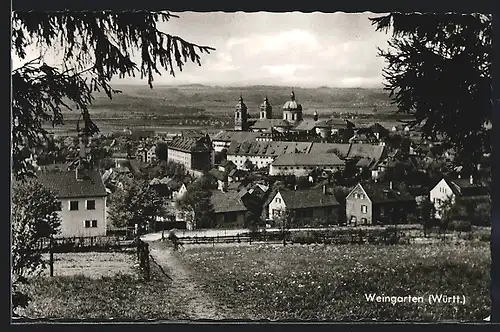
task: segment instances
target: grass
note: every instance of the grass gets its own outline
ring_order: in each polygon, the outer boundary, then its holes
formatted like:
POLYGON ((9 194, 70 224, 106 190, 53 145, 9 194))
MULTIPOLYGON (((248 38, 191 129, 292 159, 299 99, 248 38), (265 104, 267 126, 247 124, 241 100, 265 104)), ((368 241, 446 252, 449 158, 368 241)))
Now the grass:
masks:
POLYGON ((234 318, 284 320, 315 320, 356 321, 360 320, 403 321, 470 321, 481 320, 490 314, 490 249, 487 242, 462 245, 433 245, 385 246, 363 245, 328 246, 316 245, 305 246, 297 245, 282 246, 260 245, 213 248, 190 247, 179 254, 209 293, 233 310, 234 318), (430 294, 465 295, 465 304, 401 303, 396 304, 367 302, 365 295, 370 293, 389 296, 423 296, 427 300, 430 294))
MULTIPOLYGON (((99 320, 150 320, 155 319, 176 320, 185 318, 183 303, 169 295, 170 282, 153 263, 151 267, 151 279, 148 283, 142 279, 137 268, 133 267, 134 257, 130 255, 129 272, 115 270, 116 274, 96 275, 90 276, 86 271, 98 271, 100 266, 107 264, 105 259, 87 264, 80 264, 83 274, 61 275, 53 277, 40 277, 33 281, 30 288, 32 300, 29 306, 21 313, 26 317, 34 319, 51 319, 74 320, 90 319, 99 320), (131 268, 134 273, 129 273, 131 268)), ((56 264, 55 272, 59 271, 56 264)), ((112 256, 117 259, 116 254, 112 256)))
MULTIPOLYGON (((54 276, 71 276, 80 275, 91 278, 111 277, 117 274, 130 275, 137 274, 134 268, 135 258, 134 254, 123 252, 86 252, 82 253, 54 253, 54 276)), ((43 272, 45 277, 49 275, 48 268, 43 272)), ((48 254, 45 254, 45 259, 48 259, 48 254)))

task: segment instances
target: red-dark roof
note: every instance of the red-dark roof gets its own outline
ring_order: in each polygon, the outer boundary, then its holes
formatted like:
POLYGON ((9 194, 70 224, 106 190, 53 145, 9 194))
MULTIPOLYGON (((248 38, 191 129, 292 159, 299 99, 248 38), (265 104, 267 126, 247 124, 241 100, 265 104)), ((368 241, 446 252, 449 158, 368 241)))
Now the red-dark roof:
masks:
POLYGON ((211 148, 211 144, 207 138, 203 137, 200 138, 196 137, 186 137, 178 136, 171 141, 168 145, 168 149, 172 149, 186 152, 209 151, 211 148))
POLYGON ((213 191, 210 200, 213 207, 215 213, 235 212, 240 211, 246 211, 248 210, 241 199, 242 193, 235 191, 222 192, 220 191, 213 191))
POLYGON ((103 197, 107 196, 106 190, 102 180, 101 174, 96 170, 89 170, 84 172, 83 180, 77 180, 75 171, 45 172, 39 172, 37 175, 37 179, 41 184, 55 193, 58 198, 96 197, 103 197))
POLYGON ((287 208, 292 209, 296 209, 316 207, 335 206, 340 205, 333 194, 324 194, 322 186, 319 188, 313 188, 305 190, 293 190, 281 189, 278 191, 286 204, 287 208))
POLYGON ((470 179, 450 179, 446 179, 446 180, 450 186, 455 195, 465 197, 465 196, 469 197, 478 196, 486 196, 490 194, 490 191, 487 185, 481 182, 476 182, 470 183, 470 179))
POLYGON ((378 203, 401 202, 411 202, 415 200, 414 198, 408 191, 401 188, 397 188, 397 184, 394 184, 393 189, 390 189, 390 183, 383 183, 379 182, 375 183, 371 182, 366 182, 360 184, 370 199, 374 203, 378 203))
POLYGON ((339 157, 334 153, 286 153, 279 156, 272 164, 274 166, 341 166, 345 165, 345 162, 339 159, 339 157))

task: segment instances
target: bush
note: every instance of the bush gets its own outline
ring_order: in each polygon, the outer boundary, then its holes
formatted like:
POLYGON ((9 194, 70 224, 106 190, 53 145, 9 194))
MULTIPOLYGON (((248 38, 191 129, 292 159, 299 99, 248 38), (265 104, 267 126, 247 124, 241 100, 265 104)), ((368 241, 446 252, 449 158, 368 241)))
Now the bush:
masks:
POLYGON ((460 220, 456 220, 454 221, 453 221, 449 224, 448 229, 452 231, 465 232, 470 232, 472 227, 470 222, 468 221, 460 220))
POLYGON ((298 232, 292 233, 291 239, 292 243, 307 244, 317 243, 321 241, 320 240, 318 232, 314 231, 304 231, 302 232, 298 232))

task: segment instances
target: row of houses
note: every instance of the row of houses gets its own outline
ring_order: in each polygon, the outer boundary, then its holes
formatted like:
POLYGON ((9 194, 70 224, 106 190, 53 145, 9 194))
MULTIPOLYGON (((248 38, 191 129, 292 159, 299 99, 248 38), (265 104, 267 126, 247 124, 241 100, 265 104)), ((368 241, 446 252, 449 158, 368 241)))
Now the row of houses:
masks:
MULTIPOLYGON (((256 211, 263 211, 268 223, 277 221, 284 217, 286 213, 291 213, 295 222, 299 224, 315 219, 320 220, 324 223, 333 224, 344 223, 349 226, 390 224, 407 223, 410 215, 416 212, 418 202, 430 199, 435 205, 437 218, 441 217, 442 202, 450 197, 454 199, 480 199, 488 197, 490 191, 483 183, 474 183, 469 180, 457 180, 443 179, 433 188, 429 191, 419 187, 413 188, 406 188, 398 183, 365 182, 359 183, 350 190, 344 201, 339 201, 335 193, 335 188, 324 185, 307 189, 281 189, 268 198, 266 202, 261 201, 264 205, 256 211), (451 188, 449 192, 445 194, 445 188, 451 188)), ((244 221, 251 210, 242 199, 243 195, 248 195, 248 191, 244 188, 243 192, 238 190, 221 191, 212 196, 216 214, 216 220, 226 223, 226 226, 244 226, 244 221)))
MULTIPOLYGON (((283 216, 284 211, 291 211, 296 220, 323 219, 336 223, 344 219, 348 225, 367 225, 404 222, 409 214, 414 211, 417 201, 427 199, 433 201, 437 212, 436 217, 441 218, 440 210, 445 199, 480 199, 489 197, 489 188, 483 183, 468 179, 454 179, 444 178, 429 191, 423 191, 418 188, 406 188, 397 183, 365 182, 359 183, 351 189, 344 202, 338 200, 335 194, 335 188, 324 185, 306 189, 280 189, 270 195, 269 186, 261 183, 253 183, 243 187, 241 180, 245 174, 238 174, 239 170, 233 170, 230 187, 221 186, 212 192, 211 201, 214 208, 216 224, 225 227, 243 227, 249 214, 261 215, 263 211, 269 221, 275 221, 283 216)), ((106 211, 108 194, 102 176, 98 170, 83 170, 78 168, 73 171, 60 170, 39 172, 36 177, 42 184, 53 191, 61 203, 60 216, 62 221, 60 237, 89 237, 106 235, 108 229, 106 211)), ((175 211, 175 200, 181 197, 187 190, 186 184, 164 178, 152 181, 150 185, 164 184, 171 187, 173 193, 170 197, 174 203, 171 208, 175 211)), ((183 216, 176 216, 180 221, 183 216)))

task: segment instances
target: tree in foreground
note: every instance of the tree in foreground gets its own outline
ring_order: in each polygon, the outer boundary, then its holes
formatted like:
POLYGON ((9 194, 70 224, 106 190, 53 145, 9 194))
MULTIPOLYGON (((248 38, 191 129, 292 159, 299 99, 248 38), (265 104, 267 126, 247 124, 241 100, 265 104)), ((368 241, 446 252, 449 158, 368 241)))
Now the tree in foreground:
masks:
POLYGON ((118 91, 111 87, 110 82, 113 77, 135 77, 139 72, 141 78, 145 78, 152 88, 155 75, 161 75, 163 70, 174 76, 176 66, 181 72, 183 67, 189 60, 201 66, 200 53, 209 53, 213 48, 193 44, 177 36, 171 35, 158 29, 158 22, 166 22, 176 17, 168 12, 130 11, 117 12, 111 11, 68 11, 52 12, 30 11, 17 11, 12 14, 12 56, 26 62, 20 67, 12 70, 11 74, 13 90, 12 99, 12 116, 13 123, 12 136, 13 172, 18 180, 35 175, 35 168, 30 158, 33 152, 47 140, 47 132, 44 128, 45 123, 50 123, 54 126, 63 124, 63 109, 79 111, 83 127, 83 132, 89 137, 99 132, 98 128, 91 119, 88 108, 93 100, 93 91, 104 91, 110 99, 118 91), (50 65, 45 62, 44 53, 55 46, 58 50, 62 63, 57 65, 50 65), (27 48, 34 47, 40 50, 40 56, 33 59, 27 59, 27 48), (140 58, 137 63, 134 58, 136 54, 140 58))
POLYGON ((414 124, 423 124, 422 130, 425 137, 439 138, 447 145, 456 149, 459 155, 456 162, 464 166, 465 170, 473 172, 483 153, 491 151, 490 135, 491 131, 484 125, 492 120, 491 91, 492 20, 491 15, 477 14, 440 14, 393 13, 370 19, 377 31, 387 31, 392 28, 392 37, 389 42, 390 49, 386 50, 379 49, 379 55, 386 60, 387 65, 384 71, 385 87, 389 92, 393 102, 397 105, 400 112, 409 113, 415 116, 414 124))
POLYGON ((156 221, 156 216, 162 216, 165 214, 163 201, 154 188, 142 179, 129 184, 125 184, 123 190, 118 190, 113 197, 113 203, 110 207, 109 217, 114 226, 119 227, 133 227, 137 224, 142 230, 151 229, 156 221))
POLYGON ((12 285, 13 289, 12 298, 13 309, 15 310, 28 304, 29 298, 22 287, 28 283, 29 278, 41 272, 46 266, 46 262, 43 258, 39 249, 42 241, 49 239, 58 232, 60 225, 60 219, 58 213, 60 209, 61 205, 52 192, 43 187, 40 183, 32 181, 27 181, 23 183, 15 183, 13 187, 12 204, 12 239, 11 246, 12 264, 11 268, 12 276, 12 285))
POLYGON ((213 207, 211 203, 211 192, 214 188, 214 182, 206 175, 200 178, 189 185, 185 194, 178 202, 178 207, 183 211, 194 217, 194 221, 196 225, 196 228, 211 228, 215 227, 215 219, 213 207))

